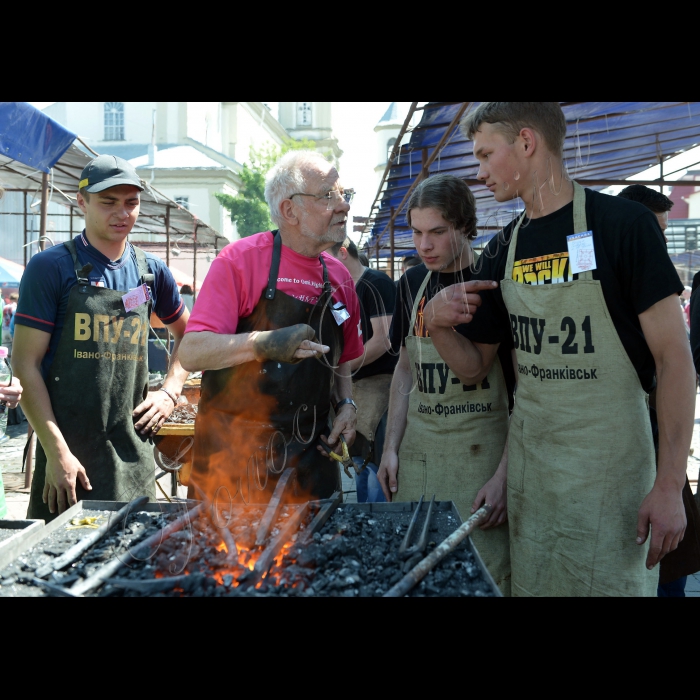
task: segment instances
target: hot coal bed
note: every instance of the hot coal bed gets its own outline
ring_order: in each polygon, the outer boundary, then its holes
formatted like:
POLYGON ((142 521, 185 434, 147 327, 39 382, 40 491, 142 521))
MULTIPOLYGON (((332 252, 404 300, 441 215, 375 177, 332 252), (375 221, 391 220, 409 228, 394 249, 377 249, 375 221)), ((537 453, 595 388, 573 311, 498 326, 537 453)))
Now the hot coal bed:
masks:
MULTIPOLYGON (((339 504, 335 501, 282 506, 278 509, 262 546, 256 546, 256 535, 269 510, 264 506, 243 506, 217 510, 200 506, 194 517, 164 539, 159 537, 146 556, 129 562, 123 553, 145 538, 183 518, 184 505, 169 512, 137 512, 130 514, 122 525, 85 552, 74 564, 45 578, 49 586, 38 583, 36 575, 54 557, 58 557, 80 538, 81 529, 59 529, 24 553, 0 573, 0 595, 56 595, 61 589, 74 588, 119 556, 129 564, 120 566, 98 586, 83 595, 134 597, 146 596, 271 597, 381 597, 404 576, 406 561, 397 553, 417 504, 339 504)), ((441 562, 408 594, 413 597, 436 596, 496 597, 500 595, 468 538, 441 562)), ((437 503, 429 527, 426 555, 461 524, 459 515, 451 502, 437 503)), ((84 511, 79 517, 100 515, 108 518, 108 511, 84 511)), ((425 517, 421 510, 417 522, 420 527, 425 517)))

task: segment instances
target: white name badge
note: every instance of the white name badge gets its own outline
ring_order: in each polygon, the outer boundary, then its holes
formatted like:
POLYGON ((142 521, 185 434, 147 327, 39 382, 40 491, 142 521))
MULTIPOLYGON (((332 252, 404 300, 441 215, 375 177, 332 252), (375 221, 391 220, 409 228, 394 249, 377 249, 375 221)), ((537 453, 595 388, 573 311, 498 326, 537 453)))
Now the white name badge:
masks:
POLYGON ((123 303, 126 311, 129 312, 150 300, 150 293, 147 285, 144 284, 122 296, 123 303))
POLYGON ((342 302, 336 302, 333 306, 331 310, 333 316, 336 321, 337 325, 341 325, 351 316, 342 302))
POLYGON ((580 233, 567 236, 567 243, 569 255, 569 263, 572 274, 576 274, 596 269, 596 263, 592 231, 580 233))

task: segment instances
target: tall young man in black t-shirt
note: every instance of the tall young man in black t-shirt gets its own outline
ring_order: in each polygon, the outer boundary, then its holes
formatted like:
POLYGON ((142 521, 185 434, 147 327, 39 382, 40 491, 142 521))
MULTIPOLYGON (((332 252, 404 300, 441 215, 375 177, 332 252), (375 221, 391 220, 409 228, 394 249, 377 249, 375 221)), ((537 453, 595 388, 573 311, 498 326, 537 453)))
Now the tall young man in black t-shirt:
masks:
MULTIPOLYGON (((349 364, 353 373, 353 397, 358 406, 358 417, 357 438, 351 449, 353 457, 361 458, 360 465, 365 464, 376 475, 383 451, 388 403, 389 387, 397 358, 390 348, 389 329, 395 303, 396 291, 394 282, 386 274, 367 267, 360 262, 358 249, 351 239, 346 238, 344 242, 337 244, 330 251, 348 270, 355 284, 355 289, 359 300, 364 353, 349 364)), ((374 488, 368 488, 370 473, 364 469, 357 477, 356 484, 358 502, 384 500, 377 482, 373 478, 374 488)))
POLYGON ((647 573, 682 539, 686 524, 681 496, 692 429, 694 399, 692 363, 676 296, 683 288, 668 257, 656 217, 641 205, 580 188, 565 176, 562 153, 567 124, 558 103, 484 103, 463 120, 462 129, 474 142, 473 151, 480 164, 479 176, 500 203, 521 197, 527 211, 491 240, 481 258, 480 279, 493 281, 491 290, 482 293, 481 308, 465 308, 467 291, 457 286, 447 300, 437 296, 424 313, 434 344, 462 381, 477 382, 487 372, 501 342, 514 341, 518 364, 518 388, 509 436, 508 501, 514 595, 655 595, 656 579, 647 573), (660 441, 658 474, 654 475, 654 457, 645 400, 657 371, 660 441), (469 323, 468 338, 450 331, 456 323, 469 323), (651 542, 647 554, 638 546, 647 542, 651 527, 651 542))

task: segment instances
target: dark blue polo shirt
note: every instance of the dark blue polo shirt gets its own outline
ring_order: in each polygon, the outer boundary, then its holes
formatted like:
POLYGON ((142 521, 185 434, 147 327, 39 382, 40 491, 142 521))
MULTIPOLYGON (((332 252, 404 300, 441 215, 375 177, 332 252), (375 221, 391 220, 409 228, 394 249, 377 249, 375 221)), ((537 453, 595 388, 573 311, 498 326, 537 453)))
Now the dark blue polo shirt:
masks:
MULTIPOLYGON (((31 258, 22 277, 15 323, 38 329, 52 334, 47 354, 42 363, 42 373, 45 377, 55 355, 64 324, 70 290, 78 283, 71 254, 63 244, 57 244, 31 258)), ((87 242, 84 232, 75 239, 78 259, 82 266, 92 262, 93 268, 88 276, 92 285, 125 292, 140 286, 140 277, 134 247, 128 242, 123 256, 118 261, 111 261, 87 242)), ((170 324, 179 319, 185 309, 176 282, 164 261, 150 253, 146 253, 148 269, 155 277, 153 288, 153 310, 163 323, 170 324)))

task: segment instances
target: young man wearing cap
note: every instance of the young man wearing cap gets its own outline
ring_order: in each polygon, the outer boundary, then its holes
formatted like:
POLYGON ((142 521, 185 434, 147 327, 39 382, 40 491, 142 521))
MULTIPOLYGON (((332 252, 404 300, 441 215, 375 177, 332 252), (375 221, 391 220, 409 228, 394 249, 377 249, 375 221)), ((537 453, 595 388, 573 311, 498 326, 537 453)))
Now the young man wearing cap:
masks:
POLYGON ((26 389, 21 404, 39 439, 28 517, 49 520, 82 498, 127 501, 142 495, 156 497, 152 450, 148 441, 172 412, 187 375, 176 355, 189 316, 171 273, 161 260, 134 247, 126 240, 139 215, 141 182, 132 165, 120 158, 103 154, 92 161, 82 172, 77 201, 85 216, 85 228, 79 237, 33 256, 23 276, 16 320, 14 369, 26 389), (170 369, 161 390, 148 393, 148 338, 151 307, 176 338, 170 369))

